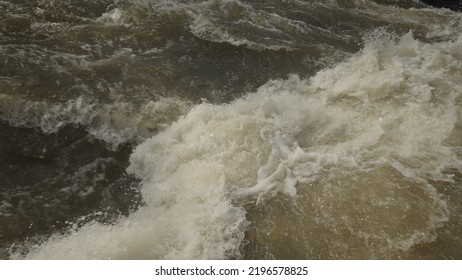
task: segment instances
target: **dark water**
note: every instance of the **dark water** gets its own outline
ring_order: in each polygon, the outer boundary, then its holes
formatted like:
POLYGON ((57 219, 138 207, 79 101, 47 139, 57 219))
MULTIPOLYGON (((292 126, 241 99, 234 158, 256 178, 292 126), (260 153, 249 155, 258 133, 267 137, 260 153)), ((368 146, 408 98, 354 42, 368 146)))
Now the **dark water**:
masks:
POLYGON ((147 0, 59 0, 28 1, 0 0, 0 257, 7 259, 25 258, 48 259, 462 259, 462 118, 462 14, 429 6, 418 1, 340 0, 319 1, 301 0, 255 1, 233 0, 187 1, 147 0))

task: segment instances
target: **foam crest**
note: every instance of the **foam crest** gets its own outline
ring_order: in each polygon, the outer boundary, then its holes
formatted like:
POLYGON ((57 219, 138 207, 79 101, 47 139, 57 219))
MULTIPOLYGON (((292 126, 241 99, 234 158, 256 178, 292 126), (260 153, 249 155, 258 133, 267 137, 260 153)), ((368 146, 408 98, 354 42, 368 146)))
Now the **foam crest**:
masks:
POLYGON ((222 196, 225 186, 222 170, 213 163, 202 161, 197 161, 182 168, 166 182, 149 184, 150 192, 156 192, 157 196, 148 198, 148 204, 128 218, 121 221, 116 225, 108 226, 97 224, 86 225, 70 236, 64 237, 59 236, 51 239, 39 250, 33 252, 27 257, 41 259, 47 258, 82 259, 177 259, 191 258, 200 259, 206 258, 221 259, 238 255, 236 251, 243 237, 244 211, 229 204, 222 196), (190 182, 195 182, 194 188, 190 186, 190 182), (205 170, 208 172, 196 172, 196 170, 205 170))
POLYGON ((289 19, 283 18, 277 15, 255 10, 252 6, 248 5, 236 0, 226 0, 224 1, 209 1, 202 5, 195 11, 190 13, 193 19, 190 25, 190 29, 193 34, 202 39, 220 43, 225 42, 237 46, 245 46, 251 49, 258 50, 279 50, 281 49, 292 50, 297 48, 296 40, 290 36, 297 34, 302 34, 306 31, 304 22, 293 21, 289 19), (266 34, 266 38, 253 38, 248 34, 262 34, 266 34), (254 30, 257 32, 248 32, 244 34, 237 30, 254 30))
POLYGON ((1 118, 14 126, 33 127, 39 127, 44 133, 54 133, 66 125, 84 126, 92 136, 106 142, 115 149, 122 143, 133 141, 137 142, 145 139, 163 128, 186 112, 191 105, 189 102, 175 98, 160 98, 156 101, 150 101, 138 106, 130 103, 122 102, 117 102, 106 104, 101 104, 83 97, 72 99, 64 103, 52 103, 27 101, 17 97, 0 94, 0 104, 1 118))
POLYGON ((451 43, 423 44, 412 38, 412 34, 407 34, 396 41, 384 33, 374 41, 366 46, 361 55, 357 56, 333 69, 321 72, 312 79, 312 84, 322 95, 327 103, 352 106, 357 110, 362 110, 368 121, 375 121, 384 132, 376 148, 377 153, 390 159, 413 162, 416 166, 421 166, 420 172, 436 175, 442 168, 457 167, 458 158, 444 142, 452 132, 459 117, 461 88, 459 76, 462 68, 460 58, 456 50, 460 45, 460 40, 451 43), (446 164, 435 171, 433 166, 426 168, 429 157, 446 164))
MULTIPOLYGON (((148 17, 159 19, 168 16, 178 17, 185 21, 186 26, 193 35, 200 39, 218 43, 226 43, 236 46, 240 46, 257 51, 272 50, 282 50, 291 51, 308 47, 312 48, 322 44, 326 49, 325 41, 334 41, 339 42, 349 39, 341 34, 332 32, 319 26, 312 26, 299 19, 293 19, 282 14, 266 11, 256 6, 237 0, 182 1, 167 1, 133 0, 129 4, 117 6, 100 17, 99 21, 105 23, 127 25, 140 22, 139 18, 148 17)), ((310 11, 313 2, 306 7, 306 3, 299 3, 295 2, 294 5, 300 6, 310 11)))

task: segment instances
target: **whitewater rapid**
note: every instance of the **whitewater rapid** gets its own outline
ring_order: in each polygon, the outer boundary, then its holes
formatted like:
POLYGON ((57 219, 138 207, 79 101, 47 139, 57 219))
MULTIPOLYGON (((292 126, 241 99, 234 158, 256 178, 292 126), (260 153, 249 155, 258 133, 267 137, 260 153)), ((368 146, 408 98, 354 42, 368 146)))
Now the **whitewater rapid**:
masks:
POLYGON ((25 258, 38 259, 218 259, 241 258, 246 235, 254 233, 255 243, 293 246, 293 254, 308 258, 393 258, 419 244, 436 241, 438 230, 449 220, 451 215, 445 198, 438 193, 438 182, 454 183, 454 177, 461 173, 461 151, 462 36, 446 41, 424 42, 415 39, 412 31, 400 37, 380 29, 370 36, 362 50, 343 62, 323 70, 308 78, 292 75, 286 79, 270 80, 255 91, 229 103, 215 104, 205 102, 187 107, 176 105, 185 113, 158 133, 142 141, 132 153, 127 171, 139 178, 144 204, 137 211, 111 225, 92 222, 63 235, 55 234, 44 243, 31 248, 25 258), (252 209, 272 205, 267 214, 278 227, 271 226, 270 220, 252 220, 252 209), (278 198, 297 209, 270 214, 279 208, 274 203, 278 198), (254 225, 260 226, 260 232, 251 231, 254 225))

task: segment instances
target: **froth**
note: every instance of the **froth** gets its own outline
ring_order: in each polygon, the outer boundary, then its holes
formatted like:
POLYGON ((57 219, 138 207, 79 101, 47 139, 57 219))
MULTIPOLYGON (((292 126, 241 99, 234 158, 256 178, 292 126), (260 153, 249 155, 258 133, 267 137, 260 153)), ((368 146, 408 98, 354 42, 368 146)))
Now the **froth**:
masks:
POLYGON ((415 171, 437 174, 441 169, 452 167, 458 168, 458 158, 444 142, 452 132, 457 121, 460 110, 460 74, 462 66, 456 50, 460 46, 459 40, 453 43, 423 44, 413 39, 410 33, 395 41, 386 34, 380 34, 378 38, 366 46, 362 54, 331 70, 323 71, 312 79, 312 86, 316 87, 327 103, 349 106, 362 110, 361 114, 367 116, 368 126, 378 126, 382 134, 372 151, 391 160, 412 162, 415 171), (427 164, 430 158, 442 164, 436 171, 427 164))
POLYGON ((204 103, 196 106, 168 128, 139 145, 131 156, 129 171, 142 180, 141 189, 146 205, 129 217, 112 226, 88 225, 68 236, 52 238, 27 257, 40 258, 218 258, 240 257, 239 251, 248 223, 245 218, 245 205, 253 205, 264 210, 272 201, 287 197, 298 205, 294 211, 278 212, 272 216, 288 222, 295 216, 298 221, 312 221, 308 227, 293 227, 290 233, 282 234, 284 229, 265 229, 265 225, 275 224, 268 220, 250 220, 257 228, 254 232, 265 231, 266 237, 252 241, 264 248, 276 248, 279 241, 288 246, 287 234, 297 241, 292 252, 303 251, 299 257, 310 258, 388 258, 421 242, 429 242, 435 239, 435 232, 448 218, 448 211, 445 203, 431 184, 432 180, 452 180, 447 170, 461 168, 460 154, 449 143, 459 120, 462 67, 460 54, 461 40, 444 43, 425 44, 415 40, 411 34, 396 38, 385 33, 375 35, 362 51, 337 67, 325 70, 306 81, 295 75, 286 80, 269 81, 255 92, 229 104, 217 105, 204 103))
POLYGON ((83 259, 164 259, 204 258, 221 259, 238 255, 237 249, 243 237, 243 227, 245 223, 244 210, 231 205, 223 196, 226 187, 222 170, 212 163, 196 161, 182 168, 168 180, 160 183, 152 182, 146 182, 143 189, 145 193, 155 192, 156 196, 146 197, 147 205, 129 217, 112 226, 106 226, 98 224, 86 225, 68 237, 55 237, 51 239, 40 249, 31 253, 28 257, 40 259, 46 258, 83 259), (193 188, 190 182, 194 182, 193 188), (197 172, 202 170, 207 172, 197 172))
POLYGON ((0 118, 14 126, 39 127, 44 133, 54 133, 66 125, 81 126, 85 127, 92 136, 108 143, 113 148, 117 148, 121 143, 142 141, 163 128, 185 113, 191 105, 189 102, 175 98, 160 98, 156 101, 150 101, 140 106, 124 102, 117 102, 106 104, 101 104, 84 97, 79 97, 63 103, 50 104, 45 102, 26 101, 21 98, 0 94, 0 109, 1 113, 0 118))
POLYGON ((275 14, 271 14, 256 10, 251 6, 235 0, 228 0, 224 1, 211 1, 207 2, 194 12, 190 12, 192 19, 190 26, 191 32, 199 38, 219 43, 225 42, 237 46, 242 46, 259 51, 267 49, 270 50, 292 50, 297 48, 297 44, 291 33, 304 34, 304 23, 281 17, 275 14), (247 34, 241 34, 236 27, 245 30, 255 30, 260 32, 252 32, 252 34, 264 33, 268 36, 265 38, 253 38, 247 34))

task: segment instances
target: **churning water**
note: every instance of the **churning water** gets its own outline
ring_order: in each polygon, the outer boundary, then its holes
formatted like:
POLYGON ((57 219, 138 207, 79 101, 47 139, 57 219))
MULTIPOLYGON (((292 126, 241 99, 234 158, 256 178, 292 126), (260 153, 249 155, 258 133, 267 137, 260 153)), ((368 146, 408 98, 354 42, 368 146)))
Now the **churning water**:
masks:
POLYGON ((168 0, 44 0, 30 1, 0 0, 0 257, 14 259, 411 259, 462 259, 462 15, 452 10, 432 8, 416 0, 391 1, 353 0, 277 0, 273 1, 221 0, 196 1, 168 0))

